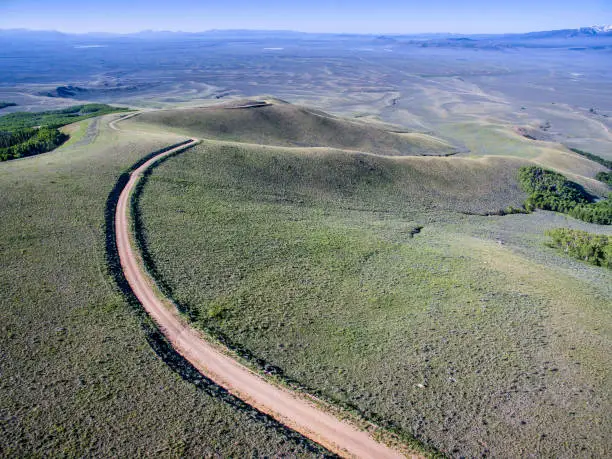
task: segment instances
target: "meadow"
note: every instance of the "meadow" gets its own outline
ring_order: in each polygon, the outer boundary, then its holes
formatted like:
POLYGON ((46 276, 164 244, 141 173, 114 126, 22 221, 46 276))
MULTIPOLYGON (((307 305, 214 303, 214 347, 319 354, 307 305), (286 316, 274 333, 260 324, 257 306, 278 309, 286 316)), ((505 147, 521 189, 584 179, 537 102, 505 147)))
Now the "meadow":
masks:
POLYGON ((0 306, 0 456, 17 456, 156 455, 166 457, 191 456, 288 456, 309 457, 326 455, 324 451, 238 401, 201 376, 177 356, 138 307, 130 303, 116 285, 107 266, 105 217, 106 201, 121 174, 146 154, 183 140, 180 136, 125 134, 110 130, 107 123, 112 117, 83 121, 87 127, 71 126, 71 130, 82 133, 76 142, 45 154, 0 164, 0 179, 3 195, 1 206, 0 257, 2 266, 0 306), (96 135, 84 135, 94 125, 96 135))
MULTIPOLYGON (((553 213, 548 223, 528 225, 548 214, 492 216, 508 206, 520 206, 527 196, 517 184, 518 170, 525 160, 502 158, 384 158, 335 150, 288 149, 209 141, 159 165, 148 177, 139 197, 137 227, 150 271, 195 324, 234 349, 253 364, 364 417, 450 456, 601 456, 609 453, 609 385, 605 384, 609 337, 610 272, 571 261, 544 245, 543 229, 556 221, 553 213), (495 237, 504 224, 514 238, 503 242, 495 237)), ((603 228, 575 221, 572 225, 603 228)))

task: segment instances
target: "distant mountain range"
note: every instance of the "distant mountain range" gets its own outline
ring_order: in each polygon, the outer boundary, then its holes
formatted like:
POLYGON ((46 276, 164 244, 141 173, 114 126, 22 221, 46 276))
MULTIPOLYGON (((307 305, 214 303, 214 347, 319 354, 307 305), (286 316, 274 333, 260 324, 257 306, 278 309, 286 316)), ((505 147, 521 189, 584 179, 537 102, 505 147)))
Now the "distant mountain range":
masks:
MULTIPOLYGON (((315 36, 324 37, 342 36, 347 37, 372 37, 372 35, 352 34, 315 33, 279 30, 211 30, 199 32, 165 31, 146 30, 134 33, 122 34, 98 32, 76 34, 51 31, 20 29, 0 29, 0 39, 6 38, 49 41, 60 40, 110 40, 118 38, 127 38, 147 40, 168 40, 190 38, 213 38, 264 37, 291 38, 315 36)), ((402 34, 387 34, 381 35, 376 39, 392 41, 403 39, 414 39, 438 41, 445 40, 465 41, 472 40, 499 40, 508 41, 558 39, 601 37, 612 37, 612 25, 604 25, 567 29, 521 33, 487 34, 456 34, 452 33, 402 34)))
POLYGON ((612 33, 612 25, 607 25, 603 26, 594 26, 585 28, 585 32, 586 31, 590 30, 592 34, 608 33, 612 33))
POLYGON ((583 27, 576 29, 566 29, 549 31, 533 32, 522 35, 528 38, 565 38, 582 37, 605 36, 612 36, 612 25, 607 25, 603 26, 597 26, 583 27))

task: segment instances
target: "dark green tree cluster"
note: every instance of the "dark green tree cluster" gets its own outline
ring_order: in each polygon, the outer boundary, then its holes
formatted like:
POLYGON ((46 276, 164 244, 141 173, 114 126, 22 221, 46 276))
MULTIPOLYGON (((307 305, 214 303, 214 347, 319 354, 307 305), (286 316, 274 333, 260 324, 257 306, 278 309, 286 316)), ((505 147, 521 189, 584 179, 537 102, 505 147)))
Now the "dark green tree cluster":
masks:
MULTIPOLYGON (((50 151, 56 148, 67 140, 68 136, 56 129, 45 127, 36 130, 32 129, 28 130, 24 130, 16 135, 10 134, 13 139, 24 139, 20 142, 17 142, 5 147, 0 147, 0 161, 4 161, 38 154, 50 151)), ((8 136, 2 135, 0 137, 4 142, 8 136)), ((10 140, 5 142, 10 143, 10 140)))
POLYGON ((548 210, 565 213, 587 222, 607 225, 612 224, 612 198, 597 201, 579 185, 566 179, 563 175, 535 166, 527 166, 519 169, 519 182, 521 186, 529 195, 525 203, 526 210, 531 211, 538 209, 548 210))
POLYGON ((608 168, 608 169, 612 169, 612 161, 607 160, 589 152, 583 151, 579 149, 574 148, 570 148, 570 150, 577 154, 581 155, 608 168))
POLYGON ((536 208, 559 211, 563 212, 579 204, 586 204, 592 202, 593 198, 579 185, 566 179, 566 177, 558 173, 535 166, 526 166, 519 169, 519 182, 523 190, 530 194, 526 204, 527 210, 532 210, 536 208))
POLYGON ((604 171, 597 173, 595 178, 600 181, 606 184, 610 187, 612 188, 612 172, 602 172, 604 171))
POLYGON ((118 112, 128 111, 128 109, 114 107, 103 104, 86 104, 53 111, 41 112, 20 112, 8 114, 0 117, 0 161, 4 161, 38 154, 50 151, 58 147, 70 137, 59 131, 59 127, 93 117, 118 112))
POLYGON ((593 161, 598 163, 602 165, 609 170, 606 172, 600 172, 596 174, 595 178, 600 181, 607 184, 610 187, 612 187, 612 161, 605 159, 591 153, 580 150, 579 149, 571 148, 570 150, 593 161))
POLYGON ((0 148, 6 148, 11 147, 18 144, 26 141, 36 134, 36 129, 21 129, 13 132, 0 132, 0 148))
POLYGON ((556 228, 545 233, 553 239, 549 246, 559 249, 571 256, 575 258, 592 264, 598 266, 606 267, 612 269, 612 237, 604 235, 593 234, 583 231, 564 228, 556 228))
POLYGON ((18 104, 11 102, 0 101, 0 109, 2 109, 8 107, 16 106, 18 104))
POLYGON ((607 225, 612 225, 612 192, 607 199, 604 199, 597 202, 586 205, 579 205, 568 211, 569 215, 586 222, 607 225))

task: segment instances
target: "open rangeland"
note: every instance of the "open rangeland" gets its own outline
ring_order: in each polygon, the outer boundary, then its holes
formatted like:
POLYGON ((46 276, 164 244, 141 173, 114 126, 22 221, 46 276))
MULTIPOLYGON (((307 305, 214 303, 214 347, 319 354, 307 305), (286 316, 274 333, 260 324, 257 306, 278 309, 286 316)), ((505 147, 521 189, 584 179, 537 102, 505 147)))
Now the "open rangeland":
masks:
POLYGON ((162 287, 196 325, 231 347, 252 364, 396 432, 450 455, 515 457, 524 455, 599 456, 608 454, 610 395, 606 363, 610 350, 610 273, 567 258, 544 246, 543 229, 559 223, 601 232, 608 229, 541 212, 529 215, 483 216, 521 205, 526 196, 518 187, 516 173, 526 158, 459 158, 383 157, 334 149, 284 148, 205 140, 198 146, 153 168, 138 196, 136 227, 149 269, 162 287))
POLYGON ((0 114, 57 110, 92 101, 139 109, 131 119, 108 125, 116 116, 96 118, 60 128, 70 139, 54 152, 0 164, 0 265, 0 456, 88 456, 321 457, 330 453, 257 412, 208 381, 174 351, 127 289, 113 251, 112 212, 128 169, 145 156, 191 137, 211 139, 153 169, 136 195, 134 236, 160 289, 176 301, 186 320, 278 385, 304 390, 388 429, 428 453, 460 457, 607 457, 611 455, 610 305, 612 301, 612 272, 548 246, 546 231, 561 228, 611 235, 612 230, 551 212, 515 213, 527 197, 517 186, 516 171, 525 164, 557 170, 599 198, 610 191, 598 178, 606 168, 576 150, 612 160, 612 90, 608 41, 565 39, 553 42, 516 39, 440 39, 433 37, 334 35, 216 31, 193 35, 154 33, 136 37, 78 36, 9 31, 0 33, 0 114))
POLYGON ((185 139, 179 136, 116 132, 107 126, 113 116, 81 122, 89 125, 68 130, 80 133, 78 140, 56 151, 0 164, 1 207, 0 255, 2 267, 0 286, 0 456, 128 456, 155 455, 168 457, 185 456, 321 456, 329 453, 250 408, 198 375, 172 350, 139 307, 130 304, 118 290, 107 268, 105 218, 106 202, 120 174, 145 155, 185 139))
POLYGON ((156 154, 133 170, 119 194, 114 215, 114 231, 117 255, 122 272, 134 295, 173 347, 200 372, 251 405, 341 456, 387 459, 406 457, 401 452, 377 441, 371 433, 358 426, 337 418, 311 399, 269 382, 235 360, 235 356, 227 355, 227 349, 213 344, 181 317, 175 305, 164 297, 147 274, 137 244, 133 243, 131 216, 133 191, 141 185, 141 176, 157 163, 174 155, 179 154, 197 144, 195 139, 156 154))
MULTIPOLYGON (((544 230, 561 226, 609 234, 609 229, 544 212, 512 215, 528 197, 517 183, 517 170, 525 164, 555 163, 596 194, 604 188, 592 178, 602 167, 553 143, 534 144, 545 154, 470 155, 431 135, 393 132, 388 125, 349 121, 274 100, 269 103, 133 114, 121 121, 114 115, 63 128, 73 138, 56 151, 3 164, 0 177, 7 192, 3 205, 2 257, 6 272, 0 287, 8 293, 2 300, 2 433, 12 441, 2 444, 2 453, 83 455, 93 451, 109 454, 214 455, 321 456, 330 452, 248 406, 198 374, 170 345, 125 288, 118 260, 112 258, 114 240, 109 222, 125 172, 144 157, 194 136, 208 136, 198 145, 149 169, 134 196, 134 235, 148 271, 194 327, 231 349, 241 362, 283 386, 314 394, 355 418, 375 423, 424 453, 457 456, 605 456, 608 452, 610 396, 606 363, 610 350, 611 272, 576 261, 545 246, 544 230)), ((534 142, 516 137, 516 145, 534 142)))

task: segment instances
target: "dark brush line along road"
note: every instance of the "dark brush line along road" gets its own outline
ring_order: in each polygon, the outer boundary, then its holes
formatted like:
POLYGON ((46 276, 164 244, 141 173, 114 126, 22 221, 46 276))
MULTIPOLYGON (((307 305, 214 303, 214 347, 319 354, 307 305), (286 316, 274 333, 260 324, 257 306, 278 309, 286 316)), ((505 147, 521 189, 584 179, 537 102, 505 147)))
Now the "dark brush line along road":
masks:
MULTIPOLYGON (((187 144, 162 153, 152 158, 133 171, 127 184, 120 195, 115 216, 115 227, 118 251, 123 271, 130 286, 143 307, 175 349, 205 376, 255 408, 339 455, 345 457, 374 458, 380 459, 405 457, 406 455, 377 441, 367 432, 346 421, 340 420, 305 397, 286 388, 273 384, 227 355, 221 348, 208 341, 181 316, 173 303, 158 293, 153 280, 145 272, 141 258, 132 241, 130 219, 130 199, 132 191, 144 172, 160 159, 194 146, 198 142, 194 140, 187 144)), ((120 130, 113 121, 111 128, 120 130)))

